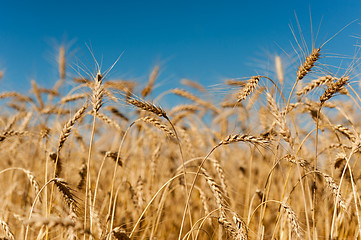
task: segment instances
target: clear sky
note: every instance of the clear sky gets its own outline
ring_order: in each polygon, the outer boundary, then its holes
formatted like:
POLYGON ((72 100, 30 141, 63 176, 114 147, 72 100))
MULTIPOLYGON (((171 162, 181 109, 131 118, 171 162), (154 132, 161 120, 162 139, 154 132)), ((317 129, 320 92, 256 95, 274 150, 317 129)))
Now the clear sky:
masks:
MULTIPOLYGON (((216 84, 227 78, 245 77, 260 73, 267 74, 266 66, 274 54, 283 54, 283 50, 293 55, 292 46, 295 42, 290 29, 290 25, 297 29, 296 14, 308 44, 312 44, 310 21, 310 13, 312 17, 314 36, 320 24, 316 46, 321 44, 353 20, 357 20, 326 45, 323 50, 324 55, 353 55, 357 39, 361 34, 360 16, 361 12, 361 1, 336 0, 320 1, 294 0, 280 1, 261 0, 257 1, 88 1, 0 1, 0 69, 6 69, 6 73, 0 83, 0 89, 27 91, 33 78, 42 86, 51 87, 58 78, 56 59, 58 44, 65 43, 68 47, 68 64, 74 66, 77 59, 86 64, 86 60, 91 58, 86 44, 91 45, 97 60, 103 59, 104 70, 123 53, 118 63, 112 71, 110 77, 133 79, 144 83, 153 67, 158 63, 162 69, 158 82, 167 89, 178 85, 179 79, 186 78, 198 81, 206 86, 216 84)), ((69 76, 77 74, 68 66, 69 76)))

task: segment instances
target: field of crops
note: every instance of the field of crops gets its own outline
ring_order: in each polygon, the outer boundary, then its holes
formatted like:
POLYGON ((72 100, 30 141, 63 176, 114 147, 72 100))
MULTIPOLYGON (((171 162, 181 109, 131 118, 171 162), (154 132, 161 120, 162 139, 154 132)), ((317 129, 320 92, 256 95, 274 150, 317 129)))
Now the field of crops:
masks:
POLYGON ((0 233, 1 239, 272 239, 360 239, 361 222, 360 213, 360 136, 361 127, 360 114, 359 78, 355 71, 359 62, 356 58, 346 67, 330 73, 323 63, 326 59, 322 46, 306 50, 294 59, 293 74, 284 74, 283 58, 275 56, 271 60, 274 73, 225 80, 216 87, 205 86, 188 79, 179 80, 179 87, 155 96, 154 89, 160 70, 157 65, 149 75, 148 82, 112 79, 108 77, 109 70, 100 69, 96 62, 81 76, 70 75, 64 46, 59 48, 59 78, 51 89, 44 88, 34 81, 27 95, 15 92, 1 92, 0 141, 0 233), (162 107, 165 94, 176 99, 169 109, 162 107))

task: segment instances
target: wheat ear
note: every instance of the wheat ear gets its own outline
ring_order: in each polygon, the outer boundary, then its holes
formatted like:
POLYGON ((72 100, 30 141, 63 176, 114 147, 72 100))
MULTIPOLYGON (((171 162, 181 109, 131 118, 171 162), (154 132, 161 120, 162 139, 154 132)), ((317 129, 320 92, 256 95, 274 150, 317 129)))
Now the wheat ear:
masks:
POLYGON ((248 142, 254 144, 261 144, 259 145, 268 144, 269 142, 269 140, 261 137, 258 137, 246 134, 242 135, 238 134, 236 135, 230 135, 226 138, 221 141, 220 141, 218 145, 225 145, 236 142, 248 142))
POLYGON ((111 106, 108 106, 104 108, 109 111, 116 116, 128 122, 129 120, 129 118, 127 117, 121 112, 116 108, 111 106))
POLYGON ((275 66, 277 77, 280 83, 283 84, 284 82, 284 71, 281 57, 277 55, 275 57, 275 66))
POLYGON ((152 124, 152 125, 161 130, 167 135, 171 137, 172 137, 176 138, 175 134, 165 125, 161 123, 158 119, 150 117, 145 117, 140 120, 143 120, 145 122, 152 124))
POLYGON ((58 148, 58 152, 60 151, 70 134, 72 129, 77 121, 81 118, 88 106, 87 102, 86 104, 77 111, 74 115, 64 126, 60 135, 59 139, 58 148))
POLYGON ((196 89, 201 92, 205 93, 206 91, 206 90, 202 85, 197 82, 193 81, 189 79, 183 78, 185 79, 181 79, 181 84, 186 85, 195 89, 196 89))
POLYGON ((284 208, 289 222, 290 222, 292 229, 300 239, 302 239, 301 228, 299 224, 299 223, 298 219, 295 213, 290 206, 284 203, 282 203, 282 207, 284 208))
POLYGON ((123 130, 120 125, 115 122, 114 120, 103 114, 99 112, 95 112, 97 113, 95 114, 97 118, 98 118, 104 122, 118 130, 119 132, 123 132, 123 130))
POLYGON ((297 72, 297 81, 298 81, 304 78, 308 72, 310 72, 313 67, 315 63, 319 58, 320 56, 320 52, 321 48, 314 48, 309 56, 307 56, 302 66, 300 66, 297 72))
POLYGON ((86 98, 88 94, 84 93, 79 93, 75 94, 63 97, 62 99, 61 97, 60 103, 65 103, 78 100, 81 99, 86 98))
POLYGON ((344 85, 348 82, 349 78, 350 77, 342 77, 337 81, 333 83, 328 87, 320 98, 321 105, 322 104, 323 104, 328 100, 334 96, 337 92, 341 91, 344 85))
POLYGON ((99 71, 94 79, 95 81, 93 89, 92 101, 93 107, 93 113, 97 113, 101 107, 103 103, 104 92, 104 88, 102 84, 103 77, 101 73, 99 71))
POLYGON ((66 73, 66 61, 65 52, 65 48, 64 46, 60 46, 59 51, 58 63, 59 65, 59 74, 61 79, 65 79, 66 73))
POLYGON ((6 222, 2 220, 0 220, 0 224, 4 231, 7 237, 11 240, 15 240, 15 238, 11 230, 10 229, 10 228, 6 222))
POLYGON ((127 101, 128 103, 141 109, 146 111, 151 112, 161 117, 163 117, 166 119, 168 119, 168 117, 166 113, 163 109, 148 102, 141 100, 133 98, 130 97, 127 101))
POLYGON ((147 86, 143 89, 141 94, 143 98, 150 94, 152 91, 154 83, 158 75, 159 71, 159 66, 155 66, 150 75, 149 78, 147 86))
POLYGON ((66 181, 60 178, 54 178, 53 181, 57 188, 58 188, 59 192, 61 192, 65 201, 70 208, 74 213, 76 213, 78 208, 76 198, 75 200, 75 195, 73 194, 72 189, 71 189, 66 181))
POLYGON ((328 75, 326 75, 314 80, 310 83, 308 84, 302 89, 295 94, 299 95, 304 95, 316 88, 324 84, 326 84, 332 81, 333 81, 334 78, 332 76, 328 75))
POLYGON ((351 142, 355 143, 357 139, 355 135, 351 130, 346 127, 340 124, 338 125, 333 126, 333 128, 344 135, 349 139, 351 140, 351 142))
POLYGON ((172 89, 171 92, 182 97, 187 98, 203 106, 212 110, 216 113, 220 112, 219 111, 215 106, 208 102, 203 100, 200 98, 196 96, 185 90, 176 88, 177 89, 172 89))
POLYGON ((238 101, 236 102, 240 102, 244 100, 254 91, 258 84, 260 79, 260 76, 255 76, 251 77, 241 90, 238 95, 238 101))
POLYGON ((130 239, 126 233, 125 230, 119 227, 114 228, 111 232, 112 236, 117 240, 130 240, 130 239))

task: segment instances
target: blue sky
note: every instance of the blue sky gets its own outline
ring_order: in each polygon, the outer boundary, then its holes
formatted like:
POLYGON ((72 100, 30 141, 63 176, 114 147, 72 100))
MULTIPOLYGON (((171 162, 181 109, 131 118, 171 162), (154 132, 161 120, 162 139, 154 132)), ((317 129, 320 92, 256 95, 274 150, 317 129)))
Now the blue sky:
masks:
MULTIPOLYGON (((268 74, 269 69, 267 65, 274 54, 283 54, 283 50, 292 55, 292 46, 295 42, 289 26, 297 27, 295 12, 299 21, 308 44, 312 44, 310 21, 310 12, 312 17, 314 34, 321 23, 316 46, 321 44, 349 23, 359 18, 361 13, 361 1, 196 1, 66 1, 2 1, 0 9, 0 69, 6 69, 6 73, 0 83, 0 89, 9 90, 28 91, 31 79, 35 79, 42 86, 51 88, 58 77, 56 60, 57 48, 61 42, 68 45, 68 64, 74 67, 77 60, 87 65, 86 59, 92 60, 86 45, 91 45, 97 60, 103 59, 103 69, 107 68, 123 53, 119 61, 110 74, 110 78, 119 78, 134 79, 144 84, 154 65, 159 64, 161 69, 159 84, 166 89, 179 85, 180 78, 188 78, 209 86, 219 83, 226 78, 246 77, 256 74, 268 74)), ((357 20, 338 35, 324 47, 323 54, 335 56, 339 54, 352 56, 357 39, 361 34, 361 26, 357 20)), ((75 72, 68 66, 69 76, 76 76, 75 72)), ((296 65, 290 70, 294 72, 296 65)))

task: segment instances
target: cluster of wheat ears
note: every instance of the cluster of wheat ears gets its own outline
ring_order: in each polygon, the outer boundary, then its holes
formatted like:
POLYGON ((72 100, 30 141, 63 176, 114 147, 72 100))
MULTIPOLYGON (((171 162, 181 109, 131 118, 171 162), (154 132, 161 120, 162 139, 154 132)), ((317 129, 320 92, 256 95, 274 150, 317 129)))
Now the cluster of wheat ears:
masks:
MULTIPOLYGON (((29 95, 12 92, 0 92, 2 104, 0 143, 1 158, 0 167, 0 239, 248 239, 331 239, 360 238, 361 231, 359 181, 361 174, 358 159, 360 155, 360 98, 353 86, 350 68, 340 77, 324 71, 321 64, 322 48, 314 48, 301 59, 294 78, 283 75, 281 57, 275 56, 275 76, 253 76, 246 80, 226 80, 223 86, 230 88, 227 93, 222 92, 223 100, 218 104, 208 100, 209 90, 190 80, 182 80, 182 85, 191 90, 173 89, 155 98, 152 94, 159 71, 158 65, 153 70, 146 85, 140 87, 133 81, 107 79, 107 71, 102 73, 97 65, 95 73, 85 77, 72 78, 67 74, 65 48, 61 47, 59 53, 59 66, 60 78, 52 89, 42 88, 34 80, 29 95), (160 99, 166 94, 178 96, 180 104, 168 110, 153 103, 152 99, 160 99), (64 83, 71 83, 74 87, 64 95, 64 83)), ((353 61, 352 70, 358 61, 353 61)))

